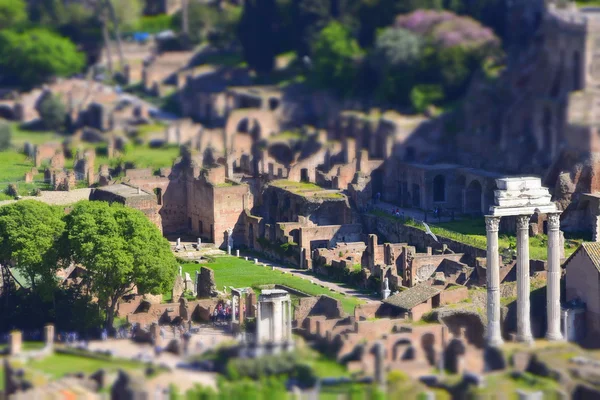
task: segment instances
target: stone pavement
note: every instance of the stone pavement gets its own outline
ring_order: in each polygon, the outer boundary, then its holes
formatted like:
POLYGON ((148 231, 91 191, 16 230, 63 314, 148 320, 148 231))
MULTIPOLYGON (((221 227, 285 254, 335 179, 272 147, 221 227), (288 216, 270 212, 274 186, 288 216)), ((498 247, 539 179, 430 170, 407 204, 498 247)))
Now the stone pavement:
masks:
MULTIPOLYGON (((40 196, 25 196, 20 199, 24 200, 28 199, 37 200, 52 205, 69 205, 77 202, 81 200, 88 200, 91 192, 91 188, 83 188, 81 189, 76 189, 69 191, 42 191, 40 196)), ((19 200, 8 200, 4 201, 0 201, 0 206, 1 206, 13 203, 19 200)))
POLYGON ((342 284, 335 283, 320 279, 317 277, 309 270, 294 268, 285 266, 279 263, 264 259, 265 258, 258 257, 254 254, 252 255, 244 254, 240 251, 241 256, 248 256, 249 260, 257 258, 260 264, 265 264, 269 268, 274 267, 275 270, 288 273, 292 276, 295 276, 312 282, 316 285, 320 286, 324 288, 331 289, 335 292, 358 298, 365 301, 367 304, 381 300, 373 295, 367 294, 356 289, 342 284))

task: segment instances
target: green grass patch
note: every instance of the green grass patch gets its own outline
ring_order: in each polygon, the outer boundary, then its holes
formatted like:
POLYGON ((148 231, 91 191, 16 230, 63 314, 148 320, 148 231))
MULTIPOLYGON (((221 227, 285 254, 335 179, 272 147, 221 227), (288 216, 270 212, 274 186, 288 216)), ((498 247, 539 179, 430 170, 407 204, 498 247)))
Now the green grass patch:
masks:
MULTIPOLYGON (((259 286, 266 285, 277 284, 284 285, 314 296, 323 295, 327 295, 333 298, 340 300, 345 311, 349 313, 353 312, 355 306, 364 302, 354 297, 332 292, 330 290, 311 283, 308 280, 293 276, 288 273, 285 274, 280 271, 274 271, 267 267, 256 265, 249 261, 235 257, 225 256, 217 257, 211 262, 205 265, 214 271, 215 279, 218 290, 222 291, 224 286, 232 286, 237 288, 246 287, 251 287, 259 292, 259 286)), ((193 263, 182 264, 183 272, 189 272, 192 277, 195 271, 199 270, 201 265, 193 263)))
POLYGON ((82 372, 87 375, 95 372, 100 369, 104 369, 107 371, 115 371, 119 369, 128 370, 134 370, 143 368, 143 364, 127 360, 117 359, 112 360, 108 359, 107 360, 91 358, 68 354, 63 354, 57 353, 40 360, 31 361, 28 365, 29 368, 42 372, 49 375, 54 379, 59 378, 67 374, 72 373, 82 372))
POLYGON ((514 377, 507 373, 499 373, 486 375, 487 386, 483 388, 472 388, 469 394, 476 396, 494 396, 498 393, 504 393, 507 399, 518 399, 519 397, 516 391, 521 390, 529 392, 543 391, 543 399, 559 399, 557 391, 559 387, 557 382, 550 379, 526 373, 518 377, 514 377))
POLYGON ((309 198, 311 197, 335 199, 339 199, 344 198, 344 195, 338 192, 328 190, 317 185, 309 182, 297 182, 286 180, 276 180, 270 183, 273 186, 287 190, 295 194, 301 195, 309 198))
MULTIPOLYGON (((487 248, 487 242, 485 222, 484 218, 468 218, 454 221, 435 224, 428 222, 429 227, 435 235, 449 239, 475 247, 484 250, 487 248)), ((531 259, 547 260, 547 235, 540 234, 534 237, 530 237, 529 243, 531 259)), ((567 235, 565 242, 565 257, 569 257, 583 240, 583 236, 577 235, 567 235)), ((515 235, 500 234, 499 239, 499 247, 501 254, 505 249, 516 248, 516 239, 515 235)), ((398 222, 402 222, 402 218, 394 216, 384 211, 378 210, 374 210, 371 214, 398 222)), ((420 222, 415 221, 411 219, 406 219, 405 224, 416 228, 425 231, 424 225, 420 222)))
POLYGON ((22 149, 26 141, 34 145, 38 144, 42 144, 50 142, 63 142, 66 137, 60 135, 55 132, 47 131, 34 131, 23 129, 19 123, 11 123, 11 142, 12 146, 22 149))

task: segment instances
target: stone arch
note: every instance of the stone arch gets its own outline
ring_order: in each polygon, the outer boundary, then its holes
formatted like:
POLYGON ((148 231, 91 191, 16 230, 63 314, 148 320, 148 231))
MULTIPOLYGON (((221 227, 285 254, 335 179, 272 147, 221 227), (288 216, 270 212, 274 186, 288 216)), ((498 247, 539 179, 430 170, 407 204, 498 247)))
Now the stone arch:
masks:
POLYGON ((279 125, 273 112, 265 110, 256 110, 240 109, 232 112, 228 118, 224 128, 225 138, 225 146, 230 152, 235 150, 235 135, 239 133, 250 133, 255 141, 265 138, 279 132, 279 125))
POLYGON ((421 338, 421 346, 426 358, 430 365, 435 365, 435 338, 434 334, 430 333, 425 333, 421 338))
POLYGON ((433 180, 433 202, 442 202, 446 201, 446 179, 444 175, 436 175, 433 180))
POLYGON ((473 213, 482 214, 482 191, 483 191, 481 183, 476 178, 469 183, 467 187, 465 195, 465 213, 473 213))
POLYGON ((413 360, 415 357, 415 350, 411 341, 407 338, 402 338, 395 342, 392 348, 392 354, 393 360, 413 360))

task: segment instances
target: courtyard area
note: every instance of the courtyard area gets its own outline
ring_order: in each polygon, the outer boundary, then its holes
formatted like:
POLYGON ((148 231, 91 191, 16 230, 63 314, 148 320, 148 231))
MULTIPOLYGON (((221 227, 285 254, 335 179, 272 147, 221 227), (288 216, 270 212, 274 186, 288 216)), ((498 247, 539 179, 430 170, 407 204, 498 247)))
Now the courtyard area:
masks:
POLYGON ((218 290, 222 291, 225 286, 228 288, 232 286, 236 288, 250 287, 259 292, 262 285, 283 285, 297 290, 313 296, 326 295, 341 301, 344 310, 349 313, 353 313, 355 305, 356 306, 365 302, 353 296, 338 293, 311 282, 309 277, 303 278, 296 276, 292 276, 289 272, 285 272, 277 269, 272 270, 270 266, 257 265, 250 261, 240 258, 229 256, 215 256, 212 261, 206 264, 188 263, 182 265, 184 273, 188 272, 190 276, 194 276, 196 271, 203 265, 208 267, 214 271, 215 280, 218 290))

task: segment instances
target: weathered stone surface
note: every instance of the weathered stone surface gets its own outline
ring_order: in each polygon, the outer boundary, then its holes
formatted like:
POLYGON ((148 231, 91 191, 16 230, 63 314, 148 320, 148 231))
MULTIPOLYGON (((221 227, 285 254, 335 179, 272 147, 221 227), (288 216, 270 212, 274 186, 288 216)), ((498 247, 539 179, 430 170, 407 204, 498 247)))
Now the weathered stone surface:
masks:
POLYGON ((175 279, 174 284, 172 291, 172 301, 174 302, 178 302, 184 292, 185 288, 185 284, 181 275, 177 275, 175 279))
POLYGON ((197 288, 197 298, 205 298, 214 296, 216 293, 216 287, 214 275, 214 271, 212 269, 205 267, 201 267, 200 273, 198 277, 197 288))

